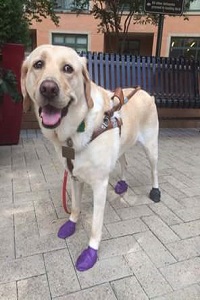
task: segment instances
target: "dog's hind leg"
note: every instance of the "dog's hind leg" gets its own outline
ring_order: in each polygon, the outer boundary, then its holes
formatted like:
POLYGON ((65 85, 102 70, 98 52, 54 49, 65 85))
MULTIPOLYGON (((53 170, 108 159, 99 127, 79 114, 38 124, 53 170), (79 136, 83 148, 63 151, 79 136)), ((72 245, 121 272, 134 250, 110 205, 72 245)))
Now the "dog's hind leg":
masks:
POLYGON ((142 143, 144 147, 146 154, 150 164, 151 170, 152 184, 152 188, 149 195, 150 199, 155 202, 159 202, 161 197, 161 194, 159 189, 158 180, 158 169, 157 165, 158 161, 158 139, 156 134, 154 134, 154 136, 150 139, 148 138, 145 142, 145 138, 142 143))
POLYGON ((76 223, 78 219, 80 212, 80 205, 82 194, 83 187, 83 183, 73 178, 73 176, 72 175, 71 182, 71 190, 72 202, 71 213, 68 221, 63 224, 60 228, 58 232, 58 237, 64 239, 72 235, 75 231, 76 227, 76 223))
POLYGON ((124 153, 119 159, 120 169, 120 176, 121 180, 117 182, 116 186, 115 187, 115 192, 120 195, 126 192, 128 188, 128 186, 125 179, 125 175, 127 168, 127 163, 126 158, 124 153))
POLYGON ((85 271, 93 267, 97 260, 97 251, 99 247, 100 239, 101 241, 103 222, 105 205, 106 201, 108 182, 108 178, 103 180, 99 180, 94 184, 92 185, 94 202, 93 207, 93 215, 92 224, 91 235, 88 248, 84 250, 78 258, 76 264, 76 266, 77 270, 81 271, 85 271))

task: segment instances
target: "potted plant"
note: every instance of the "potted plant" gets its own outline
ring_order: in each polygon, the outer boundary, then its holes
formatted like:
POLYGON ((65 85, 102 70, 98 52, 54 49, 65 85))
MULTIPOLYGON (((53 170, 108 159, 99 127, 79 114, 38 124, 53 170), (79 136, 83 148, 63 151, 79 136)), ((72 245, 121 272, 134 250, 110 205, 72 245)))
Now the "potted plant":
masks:
POLYGON ((0 0, 0 51, 1 57, 0 68, 0 145, 11 144, 17 144, 19 140, 22 116, 22 99, 20 93, 20 74, 22 62, 25 54, 24 45, 27 44, 29 36, 29 25, 24 15, 23 1, 11 0, 4 1, 0 0))
MULTIPOLYGON (((18 90, 18 85, 16 77, 12 70, 8 69, 4 69, 3 67, 0 67, 0 126, 1 124, 0 133, 0 144, 8 144, 17 143, 19 139, 19 130, 16 131, 16 127, 17 129, 21 123, 19 118, 19 122, 16 123, 16 115, 15 117, 9 114, 12 110, 11 111, 11 107, 7 107, 11 105, 10 101, 13 101, 13 104, 14 105, 21 102, 22 99, 21 94, 18 90), (12 126, 8 126, 10 121, 11 121, 12 126), (8 115, 12 116, 12 121, 8 116, 8 115), (11 128, 15 128, 15 129, 13 133, 11 129, 11 128), (6 113, 7 108, 8 109, 9 109, 8 113, 6 113), (6 96, 8 96, 11 98, 6 98, 6 96), (13 126, 13 122, 14 124, 16 126, 13 126), (3 102, 5 101, 6 103, 3 102), (7 122, 8 119, 8 124, 7 122)), ((14 112, 16 112, 16 106, 12 106, 15 108, 14 112)), ((20 116, 19 112, 17 116, 20 116)))
POLYGON ((12 70, 8 69, 4 69, 3 67, 0 67, 0 106, 3 102, 4 95, 9 95, 13 101, 15 103, 16 103, 20 102, 22 98, 21 95, 18 90, 18 87, 16 75, 14 74, 12 70))
POLYGON ((20 101, 20 75, 21 67, 25 54, 25 45, 28 45, 30 41, 30 33, 29 28, 32 21, 41 22, 43 18, 50 17, 54 24, 58 26, 59 19, 54 10, 55 5, 55 1, 45 0, 32 1, 26 0, 0 0, 0 57, 3 57, 0 61, 1 72, 0 101, 0 145, 5 144, 14 144, 18 143, 21 125, 22 115, 22 102, 20 101))

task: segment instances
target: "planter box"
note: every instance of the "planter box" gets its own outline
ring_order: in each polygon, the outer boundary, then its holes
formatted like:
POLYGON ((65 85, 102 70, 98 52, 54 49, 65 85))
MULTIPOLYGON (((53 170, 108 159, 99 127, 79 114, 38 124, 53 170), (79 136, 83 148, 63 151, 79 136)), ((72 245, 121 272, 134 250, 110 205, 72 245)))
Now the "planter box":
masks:
MULTIPOLYGON (((23 113, 22 103, 14 103, 9 95, 4 95, 3 101, 0 105, 0 145, 18 144, 20 135, 20 131, 22 118, 22 111, 23 113)), ((5 44, 2 50, 2 66, 3 68, 12 70, 15 74, 17 78, 19 91, 20 91, 20 80, 21 66, 24 59, 24 46, 19 44, 5 44)))

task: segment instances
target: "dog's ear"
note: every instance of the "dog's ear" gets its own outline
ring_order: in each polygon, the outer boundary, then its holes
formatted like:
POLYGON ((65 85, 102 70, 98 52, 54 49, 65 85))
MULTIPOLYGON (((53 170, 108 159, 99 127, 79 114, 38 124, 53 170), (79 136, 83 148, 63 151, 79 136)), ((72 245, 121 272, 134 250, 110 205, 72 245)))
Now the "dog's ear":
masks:
POLYGON ((84 83, 85 95, 88 107, 89 108, 91 109, 92 108, 94 104, 93 100, 91 96, 91 82, 90 80, 88 71, 86 65, 86 60, 83 56, 82 60, 83 64, 82 75, 83 73, 84 83))
POLYGON ((26 86, 26 78, 28 70, 28 64, 27 60, 25 60, 22 65, 21 72, 21 90, 23 97, 23 108, 24 112, 26 112, 30 110, 31 106, 31 99, 27 91, 26 86))

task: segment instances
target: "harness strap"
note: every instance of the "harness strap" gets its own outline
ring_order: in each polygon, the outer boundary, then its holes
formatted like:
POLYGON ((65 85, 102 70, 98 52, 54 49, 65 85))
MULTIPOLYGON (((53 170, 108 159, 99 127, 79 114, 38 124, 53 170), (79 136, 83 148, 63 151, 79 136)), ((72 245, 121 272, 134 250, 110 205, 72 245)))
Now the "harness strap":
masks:
POLYGON ((93 132, 92 136, 90 141, 92 141, 101 134, 106 131, 114 128, 118 127, 120 131, 120 135, 121 133, 122 120, 121 118, 113 117, 112 118, 108 115, 106 113, 103 124, 93 132))
POLYGON ((125 97, 129 100, 133 95, 136 95, 134 94, 142 88, 140 86, 136 86, 132 92, 127 95, 129 96, 125 97))

